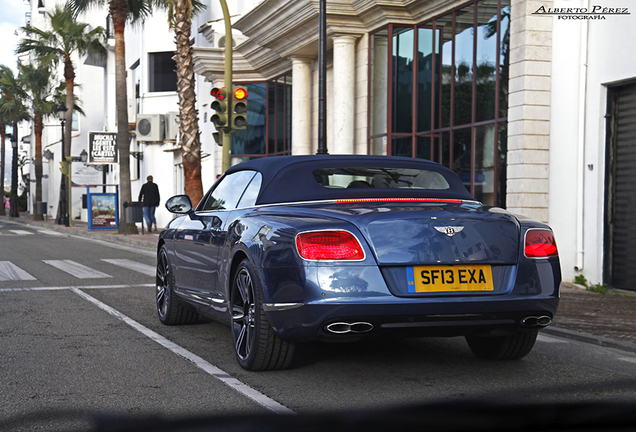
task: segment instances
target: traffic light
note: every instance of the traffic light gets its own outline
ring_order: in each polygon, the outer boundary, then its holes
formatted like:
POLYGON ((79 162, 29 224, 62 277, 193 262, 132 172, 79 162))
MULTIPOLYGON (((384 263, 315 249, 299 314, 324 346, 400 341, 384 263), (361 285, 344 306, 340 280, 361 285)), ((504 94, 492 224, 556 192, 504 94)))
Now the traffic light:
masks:
POLYGON ((211 90, 211 94, 216 100, 212 102, 211 106, 216 112, 210 119, 218 131, 225 131, 230 129, 228 110, 228 94, 226 88, 214 88, 211 90))
POLYGON ((231 130, 241 130, 246 128, 247 124, 247 95, 248 97, 247 87, 238 85, 232 87, 232 109, 231 130))
POLYGON ((70 169, 71 163, 66 160, 64 160, 59 162, 60 166, 60 170, 61 172, 64 176, 68 176, 70 173, 70 169))

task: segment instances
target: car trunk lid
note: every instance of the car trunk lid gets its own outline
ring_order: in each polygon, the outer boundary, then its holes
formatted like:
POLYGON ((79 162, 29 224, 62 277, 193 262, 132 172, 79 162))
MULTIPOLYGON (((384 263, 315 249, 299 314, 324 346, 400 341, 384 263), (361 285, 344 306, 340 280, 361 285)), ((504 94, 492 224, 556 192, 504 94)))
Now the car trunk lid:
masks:
POLYGON ((515 264, 518 258, 519 238, 519 225, 516 218, 504 210, 468 202, 453 203, 443 202, 385 202, 371 203, 357 203, 337 204, 316 208, 316 213, 328 213, 332 217, 343 218, 356 225, 363 234, 374 253, 379 265, 408 265, 445 264, 453 265, 463 263, 476 264, 515 264))

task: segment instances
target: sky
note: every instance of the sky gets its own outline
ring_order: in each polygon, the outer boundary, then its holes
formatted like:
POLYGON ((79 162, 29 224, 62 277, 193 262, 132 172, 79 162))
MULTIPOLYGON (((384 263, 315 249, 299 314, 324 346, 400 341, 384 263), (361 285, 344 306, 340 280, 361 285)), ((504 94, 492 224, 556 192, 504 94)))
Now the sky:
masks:
POLYGON ((29 9, 28 3, 21 0, 0 0, 0 63, 12 68, 17 74, 16 61, 16 57, 14 53, 18 39, 15 35, 15 31, 26 24, 25 14, 29 9))

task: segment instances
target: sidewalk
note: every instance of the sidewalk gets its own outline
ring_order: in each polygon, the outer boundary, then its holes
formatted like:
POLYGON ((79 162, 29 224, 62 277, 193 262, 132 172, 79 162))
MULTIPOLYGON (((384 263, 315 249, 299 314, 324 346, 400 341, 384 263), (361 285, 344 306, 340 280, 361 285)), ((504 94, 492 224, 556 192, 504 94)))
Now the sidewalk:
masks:
MULTIPOLYGON (((592 292, 572 283, 564 282, 561 288, 561 299, 558 311, 552 325, 543 330, 544 333, 588 343, 615 348, 636 353, 636 291, 610 290, 605 294, 592 292)), ((91 238, 135 247, 146 250, 155 250, 158 239, 158 232, 125 235, 107 230, 88 230, 87 222, 73 221, 74 226, 68 227, 56 224, 54 220, 42 221, 33 221, 33 216, 25 213, 15 219, 5 218, 15 222, 73 235, 91 238)))
POLYGON ((636 353, 636 291, 629 291, 610 289, 604 294, 589 291, 580 285, 564 282, 561 289, 561 300, 553 324, 544 330, 547 333, 604 346, 622 349, 636 353))
POLYGON ((44 229, 65 233, 65 234, 91 238, 141 248, 147 250, 156 250, 160 230, 149 233, 146 231, 142 235, 139 227, 140 234, 119 234, 117 230, 106 230, 102 229, 94 230, 89 230, 87 222, 76 220, 71 221, 72 225, 68 227, 56 224, 55 219, 50 217, 47 221, 33 221, 33 215, 26 213, 20 213, 20 218, 10 218, 7 216, 0 216, 1 217, 14 222, 38 227, 44 229))

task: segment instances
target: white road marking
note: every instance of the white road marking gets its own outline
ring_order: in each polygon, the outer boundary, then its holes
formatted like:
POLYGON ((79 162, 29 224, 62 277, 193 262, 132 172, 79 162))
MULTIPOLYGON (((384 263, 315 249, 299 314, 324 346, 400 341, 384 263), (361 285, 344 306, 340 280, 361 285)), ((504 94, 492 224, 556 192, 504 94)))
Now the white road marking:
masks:
POLYGON ((39 229, 38 228, 38 233, 45 234, 45 235, 64 236, 65 234, 60 232, 47 230, 39 229))
POLYGON ((32 280, 37 280, 37 279, 24 270, 9 261, 0 261, 0 281, 9 281, 32 280))
POLYGON ((73 292, 115 317, 121 320, 141 333, 178 355, 188 360, 205 372, 271 411, 278 414, 295 414, 295 412, 276 401, 248 386, 219 368, 213 365, 195 354, 172 342, 166 338, 151 330, 104 303, 76 288, 70 288, 73 292))
POLYGON ((571 343, 567 340, 553 337, 542 334, 539 334, 537 338, 538 341, 550 343, 571 343))
POLYGON ((43 262, 61 270, 74 276, 80 279, 99 278, 111 278, 112 276, 93 269, 78 263, 71 260, 44 260, 43 262))
POLYGON ((35 233, 30 231, 22 230, 8 230, 11 232, 15 234, 22 235, 34 235, 35 233))
POLYGON ((7 292, 34 291, 47 291, 66 290, 70 290, 71 288, 82 289, 116 289, 127 288, 150 287, 155 287, 155 284, 132 284, 130 285, 103 285, 81 286, 72 287, 70 286, 44 287, 11 288, 1 288, 0 293, 7 292))
POLYGON ((108 262, 108 263, 122 267, 136 271, 149 276, 156 276, 156 268, 153 266, 136 262, 128 259, 102 259, 102 261, 108 262))
POLYGON ((635 363, 636 365, 636 357, 617 357, 618 360, 627 361, 625 362, 635 363))

